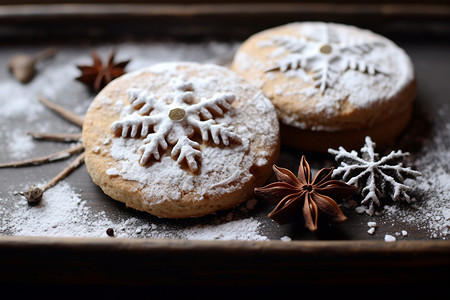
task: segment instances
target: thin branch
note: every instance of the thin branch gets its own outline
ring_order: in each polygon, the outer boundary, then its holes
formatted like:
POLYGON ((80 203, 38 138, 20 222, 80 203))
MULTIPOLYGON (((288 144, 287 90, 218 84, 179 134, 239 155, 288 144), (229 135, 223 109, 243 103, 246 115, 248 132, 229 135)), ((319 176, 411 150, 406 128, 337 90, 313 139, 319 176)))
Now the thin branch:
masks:
POLYGON ((63 107, 58 105, 54 103, 42 96, 39 96, 39 101, 47 107, 52 110, 56 113, 70 122, 80 127, 84 126, 83 125, 84 118, 77 115, 69 111, 63 107))
POLYGON ((76 153, 78 153, 84 150, 83 144, 79 144, 71 148, 54 153, 40 157, 18 161, 6 163, 2 163, 0 164, 0 168, 21 167, 33 165, 37 165, 62 159, 67 158, 76 153))
POLYGON ((42 187, 32 186, 26 191, 18 193, 27 199, 28 204, 32 205, 36 205, 40 202, 45 191, 52 187, 65 178, 72 172, 84 162, 85 154, 84 150, 73 162, 54 177, 46 184, 42 187))
POLYGON ((55 55, 57 51, 57 49, 53 47, 45 49, 44 50, 35 55, 35 60, 38 61, 44 60, 51 57, 55 55))
POLYGON ((32 136, 34 139, 51 141, 64 142, 77 142, 81 140, 82 134, 81 133, 67 134, 64 133, 60 134, 48 133, 34 132, 28 132, 28 135, 32 136))
POLYGON ((52 187, 65 178, 72 172, 81 165, 84 161, 85 156, 85 152, 83 151, 69 166, 64 169, 57 175, 45 185, 42 188, 43 192, 44 191, 52 187))

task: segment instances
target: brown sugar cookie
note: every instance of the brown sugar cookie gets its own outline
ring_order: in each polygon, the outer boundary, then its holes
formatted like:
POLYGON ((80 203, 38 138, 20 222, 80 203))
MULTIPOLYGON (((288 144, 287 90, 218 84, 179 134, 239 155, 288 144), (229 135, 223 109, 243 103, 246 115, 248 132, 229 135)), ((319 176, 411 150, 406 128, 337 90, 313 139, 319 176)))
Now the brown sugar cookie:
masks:
POLYGON ((107 195, 135 209, 148 212, 158 217, 173 218, 198 217, 233 207, 252 197, 254 188, 263 184, 270 176, 279 152, 279 125, 274 106, 260 90, 251 85, 244 79, 226 68, 214 65, 183 62, 159 63, 147 68, 126 74, 110 83, 96 96, 87 113, 83 127, 83 143, 86 149, 86 165, 91 178, 107 195))
POLYGON ((362 147, 365 136, 370 136, 378 145, 382 146, 390 142, 402 132, 410 121, 416 89, 413 66, 407 54, 390 40, 373 32, 355 27, 341 24, 317 22, 299 22, 276 27, 257 33, 244 42, 238 50, 231 66, 233 70, 261 89, 274 104, 281 124, 281 140, 283 144, 304 150, 325 152, 329 148, 342 146, 352 149, 362 147))

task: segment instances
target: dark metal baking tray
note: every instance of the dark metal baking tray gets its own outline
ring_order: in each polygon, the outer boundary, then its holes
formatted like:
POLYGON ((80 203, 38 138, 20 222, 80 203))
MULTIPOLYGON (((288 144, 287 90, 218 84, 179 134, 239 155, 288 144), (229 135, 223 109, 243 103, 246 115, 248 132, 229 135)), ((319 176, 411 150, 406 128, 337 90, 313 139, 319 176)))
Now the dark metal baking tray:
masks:
MULTIPOLYGON (((367 233, 367 224, 373 217, 358 214, 350 209, 345 211, 349 218, 346 223, 327 227, 314 236, 297 223, 279 226, 265 217, 272 207, 259 202, 254 209, 245 212, 261 222, 266 241, 205 241, 178 239, 47 237, 12 236, 5 231, 0 239, 0 281, 7 284, 33 283, 70 285, 75 283, 103 285, 200 286, 291 286, 295 284, 410 284, 441 284, 449 281, 450 244, 446 237, 434 237, 427 229, 408 222, 384 223, 373 236, 367 233), (408 230, 408 236, 391 243, 384 242, 383 235, 400 229, 408 230), (292 242, 279 241, 282 236, 291 236, 292 242)), ((124 43, 147 45, 166 43, 196 45, 214 42, 236 46, 251 34, 260 30, 293 21, 314 20, 340 22, 371 29, 392 39, 407 51, 413 60, 419 86, 413 121, 393 147, 410 152, 413 158, 437 147, 449 147, 448 140, 439 140, 445 145, 435 145, 437 135, 447 137, 450 108, 448 98, 450 91, 448 81, 450 66, 450 10, 444 0, 424 3, 417 1, 406 7, 403 1, 362 5, 352 1, 341 4, 334 2, 307 3, 291 1, 275 4, 268 2, 224 3, 220 2, 174 3, 164 4, 152 2, 128 3, 114 2, 80 3, 48 3, 16 2, 12 4, 2 1, 0 5, 1 81, 10 76, 6 70, 7 59, 13 53, 20 51, 31 52, 49 46, 56 46, 65 51, 78 51, 87 53, 94 48, 111 49, 124 43)), ((196 220, 172 221, 159 219, 128 209, 104 195, 91 181, 83 165, 65 180, 80 193, 93 211, 105 211, 122 218, 131 217, 156 224, 167 224, 172 230, 197 223, 210 224, 216 218, 226 218, 226 212, 196 220)), ((43 166, 1 170, 0 198, 10 197, 11 193, 36 179, 49 178, 67 164, 63 161, 43 166)), ((283 146, 278 164, 293 170, 297 167, 301 154, 306 154, 314 169, 332 163, 329 156, 300 152, 283 146)), ((50 112, 44 110, 42 114, 48 123, 71 132, 75 129, 50 112)), ((81 93, 58 101, 69 108, 88 94, 81 93)), ((45 143, 36 148, 34 155, 44 154, 61 144, 45 143)), ((20 119, 7 124, 1 123, 1 130, 27 128, 20 119)), ((217 60, 211 56, 211 61, 226 65, 233 56, 231 52, 217 60)), ((447 161, 432 161, 431 163, 449 166, 447 161)), ((1 143, 0 150, 8 146, 1 143)), ((239 217, 238 209, 233 212, 239 217)))

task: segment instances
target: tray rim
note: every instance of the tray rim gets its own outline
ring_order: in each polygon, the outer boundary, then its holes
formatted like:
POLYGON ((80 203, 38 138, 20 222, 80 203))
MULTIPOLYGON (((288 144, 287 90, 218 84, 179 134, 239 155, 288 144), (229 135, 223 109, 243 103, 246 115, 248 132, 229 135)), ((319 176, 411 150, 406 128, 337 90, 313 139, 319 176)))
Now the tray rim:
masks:
POLYGON ((239 279, 240 284, 273 286, 297 284, 366 284, 370 275, 370 281, 387 284, 394 279, 396 284, 444 284, 450 280, 450 240, 380 242, 379 241, 213 241, 160 239, 92 238, 18 237, 1 236, 0 241, 0 282, 27 283, 126 285, 229 285, 239 279), (125 272, 128 276, 122 276, 125 272))
POLYGON ((447 16, 450 12, 450 7, 443 2, 418 2, 407 3, 400 1, 380 2, 368 1, 363 4, 356 2, 323 1, 318 3, 314 3, 306 1, 293 1, 271 2, 264 1, 224 2, 211 2, 207 1, 191 2, 175 2, 171 3, 157 2, 122 2, 118 1, 106 2, 93 2, 40 3, 30 2, 31 3, 13 4, 9 3, 5 4, 0 3, 0 17, 33 17, 78 16, 80 17, 118 15, 124 16, 131 15, 157 16, 161 15, 182 16, 205 15, 229 15, 238 13, 257 15, 263 13, 286 13, 301 12, 305 14, 316 12, 335 14, 376 14, 388 16, 434 16, 447 16))
MULTIPOLYGON (((90 266, 105 265, 111 257, 118 260, 122 256, 131 256, 121 263, 116 274, 127 269, 125 262, 135 263, 151 254, 156 255, 174 271, 182 258, 206 254, 213 256, 220 255, 227 260, 242 263, 241 271, 250 266, 245 273, 249 276, 247 284, 256 284, 256 279, 260 282, 277 285, 282 283, 269 281, 276 271, 259 274, 255 274, 262 270, 253 264, 264 261, 267 266, 289 271, 285 277, 292 283, 320 283, 320 278, 306 278, 314 263, 323 260, 320 266, 330 277, 341 273, 342 268, 348 268, 346 281, 362 282, 361 274, 369 274, 372 267, 377 269, 374 278, 382 281, 392 271, 419 269, 422 274, 415 272, 403 279, 408 278, 412 283, 437 282, 447 283, 450 279, 450 272, 444 272, 450 268, 450 240, 403 240, 390 243, 381 240, 319 241, 294 240, 287 242, 277 240, 261 241, 214 241, 159 239, 113 238, 30 237, 16 236, 0 236, 0 271, 0 282, 53 282, 69 283, 76 274, 82 274, 82 269, 85 265, 76 266, 72 264, 79 262, 79 258, 68 255, 81 252, 80 257, 94 259, 89 261, 90 266), (52 265, 64 277, 59 280, 47 270, 43 269, 44 264, 52 265), (27 267, 31 273, 24 277, 20 271, 27 267), (39 263, 35 262, 36 254, 43 260, 39 263), (66 257, 67 261, 60 259, 53 261, 55 257, 66 257), (171 261, 175 257, 179 258, 171 261)), ((399 12, 401 16, 432 17, 436 13, 443 18, 450 16, 450 6, 440 5, 423 5, 407 6, 410 10, 400 11, 405 8, 399 4, 386 15, 394 18, 399 12), (424 7, 434 8, 431 10, 423 10, 424 7)), ((200 264, 200 269, 206 273, 200 274, 193 271, 188 274, 198 279, 205 279, 206 275, 211 275, 210 282, 222 279, 224 285, 232 281, 229 276, 237 271, 234 264, 228 267, 222 262, 216 262, 222 267, 215 273, 211 273, 211 268, 215 266, 214 261, 208 260, 212 265, 200 264)), ((3 23, 14 23, 14 18, 23 19, 30 16, 22 11, 17 14, 4 10, 5 6, 0 5, 0 16, 7 16, 3 23)), ((107 273, 108 269, 100 271, 96 276, 88 276, 77 281, 105 284, 104 279, 97 277, 100 274, 111 280, 112 275, 107 273)), ((161 16, 166 14, 177 18, 162 6, 160 11, 149 12, 155 5, 148 5, 146 11, 140 13, 141 16, 161 16)), ((31 17, 59 22, 58 13, 42 12, 31 17)), ((80 9, 72 15, 76 20, 83 19, 82 13, 94 6, 77 4, 80 9)), ((152 260, 143 265, 157 270, 161 264, 152 260)), ((279 13, 289 13, 293 7, 291 3, 280 8, 279 13)), ((131 17, 137 12, 132 10, 118 14, 122 17, 131 17)), ((194 11, 182 11, 180 16, 190 16, 194 11)), ((149 284, 154 277, 150 276, 141 284, 149 284)), ((124 282, 113 282, 119 284, 133 284, 129 279, 124 282)), ((298 10, 306 8, 303 3, 296 6, 298 10)), ((229 16, 232 12, 222 11, 222 16, 229 16)), ((105 17, 114 17, 117 13, 101 15, 105 17)), ((54 7, 64 10, 68 7, 55 5, 54 7)), ((135 9, 142 9, 143 5, 134 5, 135 9)), ((211 14, 210 10, 204 10, 205 15, 211 14)), ((376 11, 381 15, 385 15, 381 9, 376 11)), ((102 5, 97 4, 97 9, 101 9, 102 5)), ((184 7, 183 4, 171 7, 184 7)), ((160 283, 164 284, 169 284, 167 280, 160 283)), ((95 11, 90 17, 96 16, 95 11)), ((20 9, 33 8, 29 6, 20 9)), ((264 12, 264 6, 259 13, 264 12)), ((333 12, 337 15, 343 12, 333 12)))

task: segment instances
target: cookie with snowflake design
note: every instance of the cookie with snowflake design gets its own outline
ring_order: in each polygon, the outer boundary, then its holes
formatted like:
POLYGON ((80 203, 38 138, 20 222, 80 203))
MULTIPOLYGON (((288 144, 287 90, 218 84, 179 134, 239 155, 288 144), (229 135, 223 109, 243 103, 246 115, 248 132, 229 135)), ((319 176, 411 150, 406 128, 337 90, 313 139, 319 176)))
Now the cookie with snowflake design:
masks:
POLYGON ((362 197, 361 204, 367 208, 365 210, 367 214, 373 215, 376 209, 382 207, 387 200, 395 201, 404 201, 409 203, 411 199, 409 194, 412 188, 404 183, 407 178, 414 179, 422 174, 408 167, 404 166, 405 160, 409 153, 405 153, 399 150, 390 152, 387 156, 380 157, 375 151, 375 144, 370 137, 365 137, 365 144, 360 151, 360 155, 354 150, 349 152, 340 146, 339 150, 329 149, 329 153, 335 156, 335 160, 341 165, 333 171, 333 177, 338 177, 345 181, 349 184, 358 187, 357 191, 362 197))
POLYGON ((284 144, 304 150, 326 152, 328 148, 342 146, 350 148, 360 147, 364 142, 364 136, 370 136, 381 146, 391 141, 402 132, 409 122, 412 114, 412 104, 416 91, 415 77, 412 63, 406 52, 389 39, 368 30, 342 24, 315 22, 298 22, 272 28, 255 34, 245 41, 238 50, 232 63, 231 68, 262 89, 275 105, 281 124, 281 137, 284 144))
POLYGON ((264 183, 271 174, 271 167, 278 157, 279 149, 279 125, 274 106, 261 91, 230 70, 216 65, 181 62, 159 64, 129 73, 110 83, 97 95, 87 113, 83 128, 83 143, 86 149, 86 163, 88 171, 95 183, 100 186, 107 195, 135 209, 148 212, 158 217, 173 218, 198 217, 234 207, 252 196, 254 188, 264 183))

